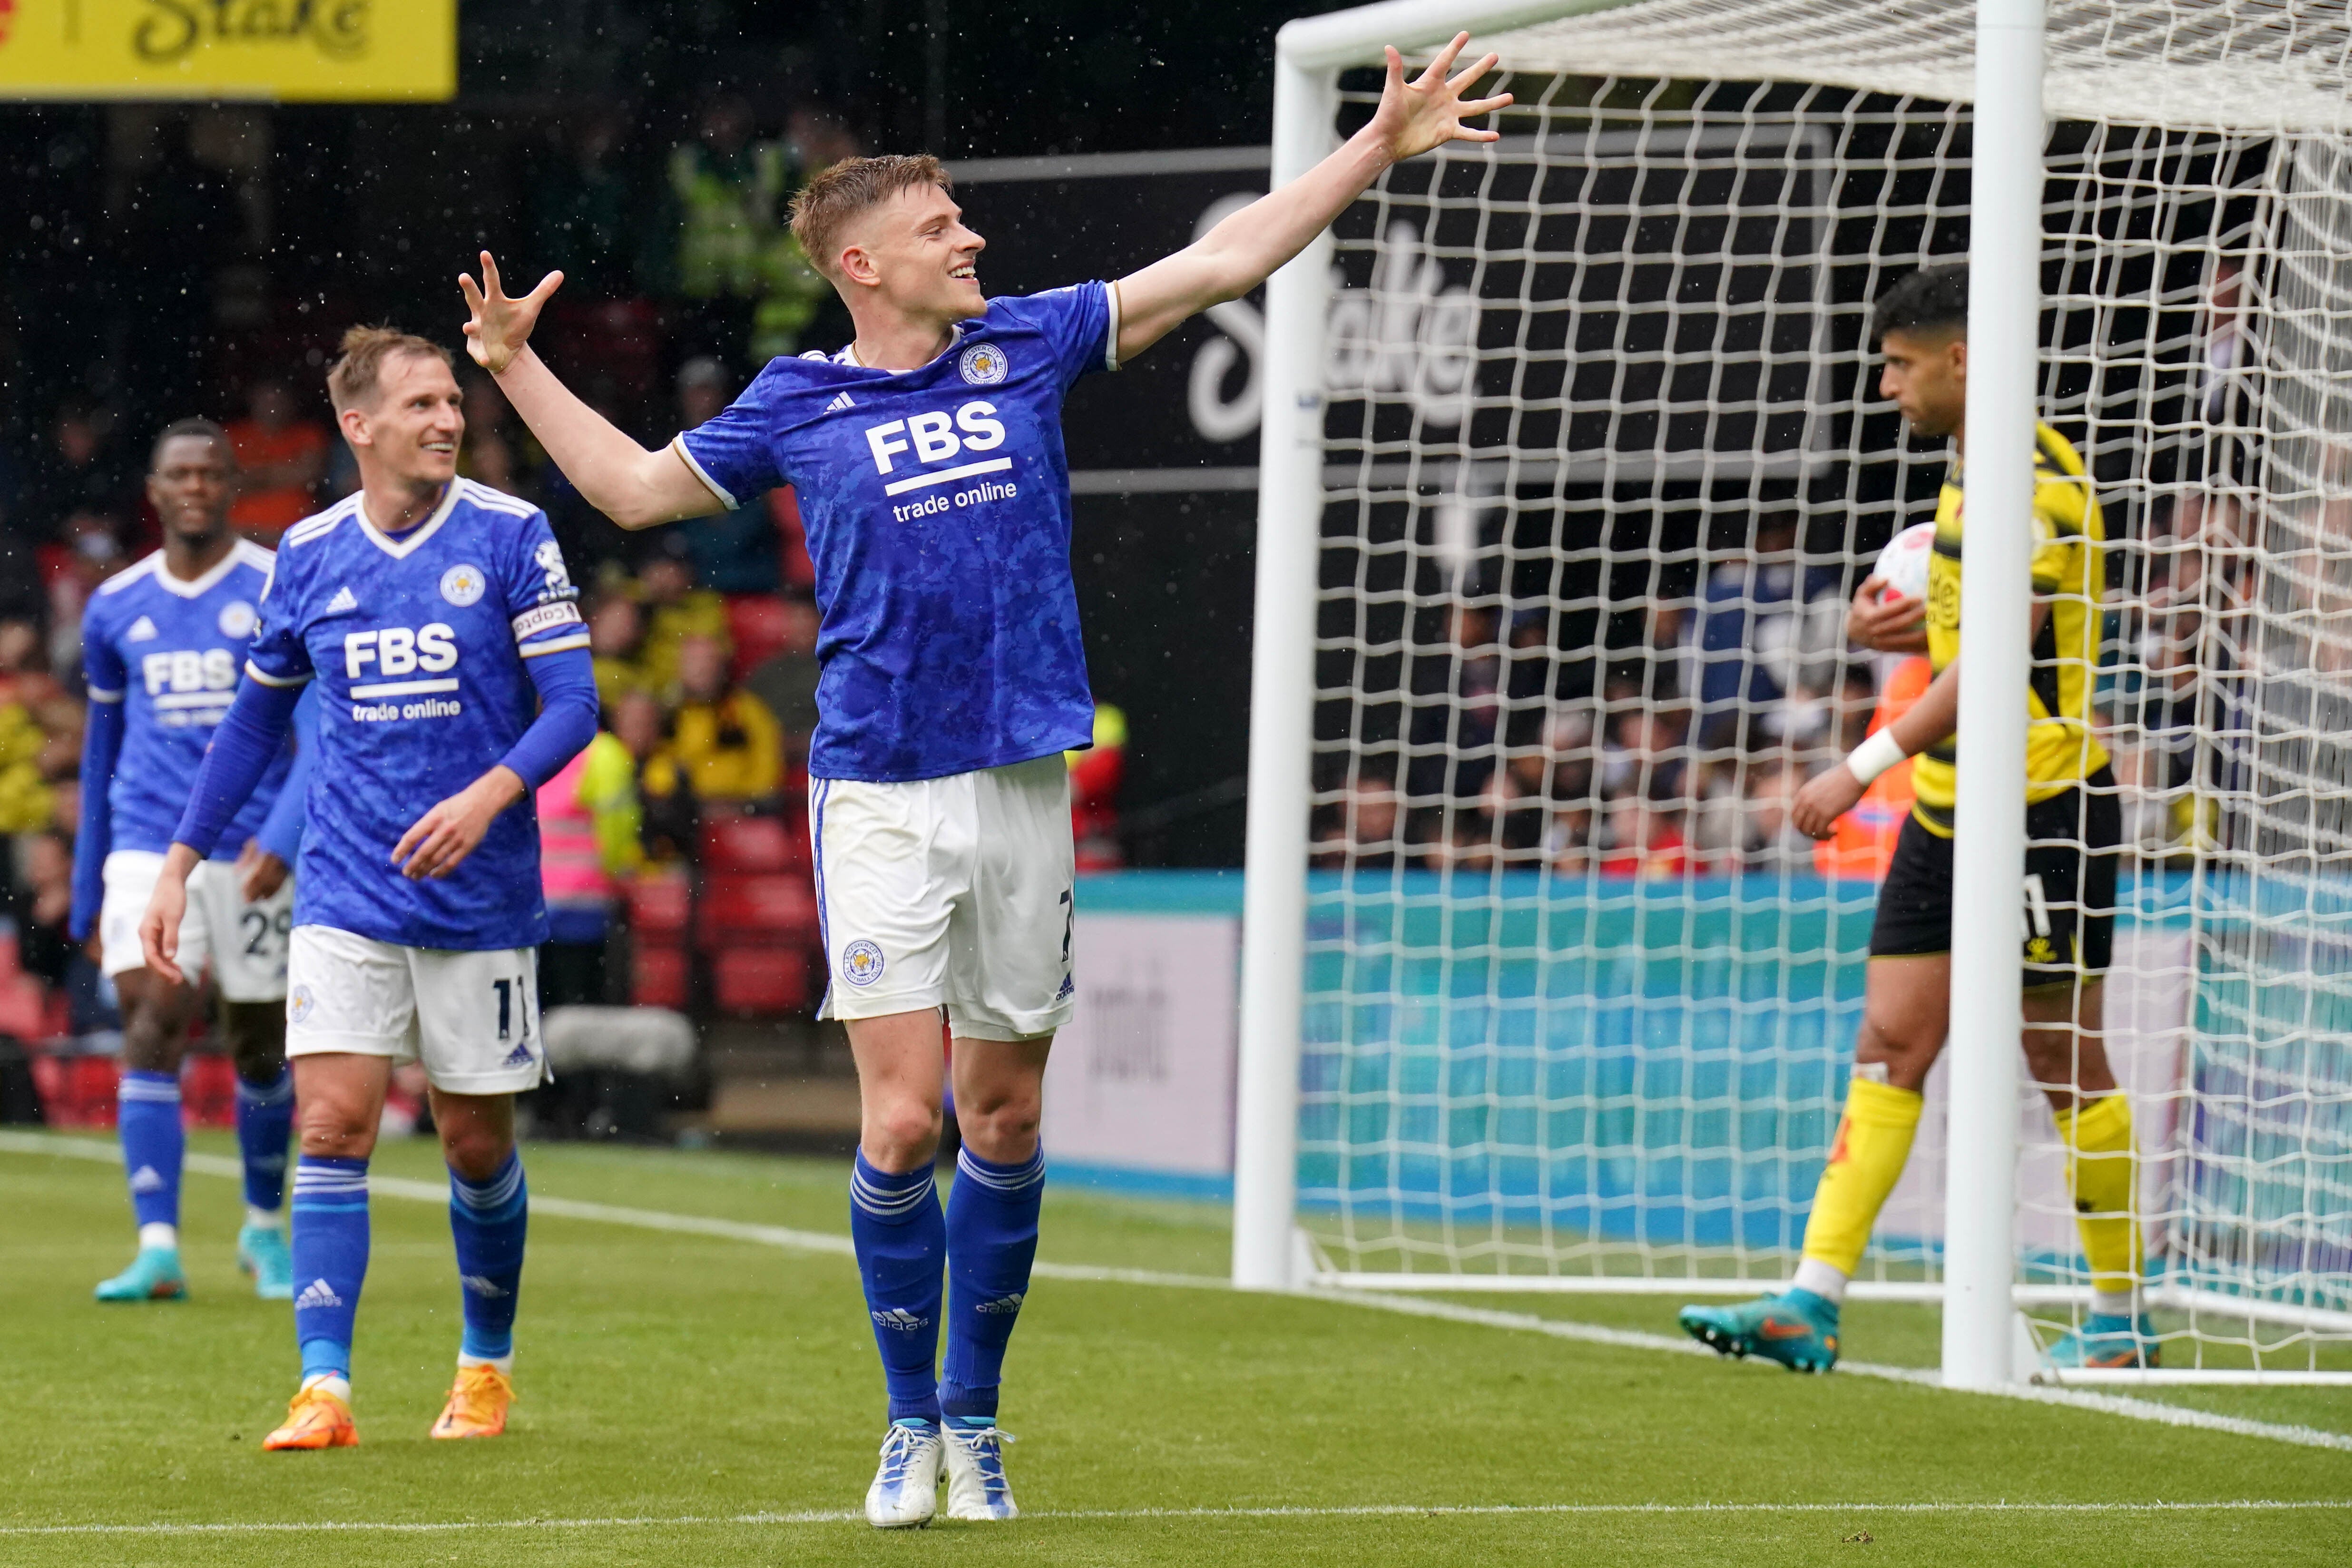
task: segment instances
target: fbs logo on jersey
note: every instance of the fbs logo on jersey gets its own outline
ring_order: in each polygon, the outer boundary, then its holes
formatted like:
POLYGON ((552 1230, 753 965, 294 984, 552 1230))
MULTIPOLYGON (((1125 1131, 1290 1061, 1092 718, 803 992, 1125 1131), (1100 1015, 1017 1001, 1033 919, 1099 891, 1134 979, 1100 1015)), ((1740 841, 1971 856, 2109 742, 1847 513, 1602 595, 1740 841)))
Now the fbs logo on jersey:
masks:
POLYGON ((849 984, 861 988, 868 986, 880 978, 885 969, 885 956, 877 944, 867 939, 857 939, 847 944, 843 951, 840 963, 844 977, 849 984))
POLYGON ((1002 347, 990 342, 972 344, 964 351, 959 361, 960 374, 967 384, 977 385, 997 384, 1005 380, 1010 369, 1009 357, 1002 347))
POLYGON ((467 607, 478 602, 486 592, 487 579, 481 569, 470 563, 461 563, 447 569, 440 578, 439 592, 446 601, 457 607, 467 607))
POLYGON ((255 606, 249 603, 240 600, 223 606, 216 620, 221 634, 233 639, 243 640, 251 637, 257 625, 258 618, 255 606))
POLYGON ((158 628, 149 616, 142 615, 132 624, 126 635, 126 641, 140 642, 153 640, 160 635, 158 628))

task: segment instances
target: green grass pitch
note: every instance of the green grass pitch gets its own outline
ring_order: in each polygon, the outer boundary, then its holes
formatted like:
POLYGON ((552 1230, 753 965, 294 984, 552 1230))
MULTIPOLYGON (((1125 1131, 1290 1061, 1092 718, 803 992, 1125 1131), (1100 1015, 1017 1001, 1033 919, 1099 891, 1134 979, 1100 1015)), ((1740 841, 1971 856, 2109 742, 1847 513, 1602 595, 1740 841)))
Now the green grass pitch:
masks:
MULTIPOLYGON (((99 1308, 89 1287, 126 1259, 131 1234, 118 1169, 11 1146, 0 1154, 0 1564, 499 1564, 969 1563, 2023 1563, 2337 1564, 2352 1553, 2352 1453, 1853 1376, 1817 1377, 1310 1300, 1117 1281, 1040 1280, 1013 1342, 1004 1415, 1022 1521, 879 1536, 856 1519, 880 1430, 878 1369, 846 1257, 536 1214, 518 1345, 520 1403, 508 1437, 466 1446, 427 1440, 456 1349, 457 1297, 445 1215, 436 1205, 380 1195, 356 1359, 359 1450, 264 1457, 257 1442, 281 1414, 297 1370, 286 1305, 256 1302, 231 1264, 236 1184, 192 1173, 183 1234, 194 1294, 185 1304, 99 1308)), ((845 1169, 837 1163, 541 1145, 528 1152, 534 1194, 845 1235, 845 1169)), ((1221 1212, 1055 1192, 1046 1204, 1045 1258, 1215 1277, 1227 1248, 1221 1212)), ((2209 1391, 2169 1397, 2212 1411, 2352 1433, 2352 1397, 2340 1390, 2209 1391)), ((1933 1359, 1933 1316, 1918 1309, 1857 1306, 1847 1320, 1851 1353, 1885 1363, 1933 1359)), ((1670 1300, 1562 1298, 1475 1305, 1671 1333, 1670 1300)), ((434 1150, 413 1142, 380 1152, 377 1173, 438 1180, 434 1150)))

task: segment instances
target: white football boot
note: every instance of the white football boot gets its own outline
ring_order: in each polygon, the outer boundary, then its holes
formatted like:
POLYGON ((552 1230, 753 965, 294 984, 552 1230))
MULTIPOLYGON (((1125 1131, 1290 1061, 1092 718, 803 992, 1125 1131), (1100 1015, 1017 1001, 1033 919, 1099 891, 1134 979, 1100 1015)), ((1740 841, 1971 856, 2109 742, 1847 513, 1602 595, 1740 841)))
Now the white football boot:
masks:
POLYGON ((950 1520, 977 1521, 1009 1521, 1018 1517, 1019 1511, 1009 1489, 1003 1463, 1003 1447, 1015 1439, 993 1426, 964 1431, 949 1422, 944 1430, 948 1500, 947 1515, 950 1520))
POLYGON ((879 1529, 894 1529, 928 1526, 937 1512, 937 1493, 942 1468, 942 1443, 938 1428, 928 1425, 918 1426, 892 1423, 880 1447, 880 1463, 866 1499, 866 1513, 870 1523, 879 1529))

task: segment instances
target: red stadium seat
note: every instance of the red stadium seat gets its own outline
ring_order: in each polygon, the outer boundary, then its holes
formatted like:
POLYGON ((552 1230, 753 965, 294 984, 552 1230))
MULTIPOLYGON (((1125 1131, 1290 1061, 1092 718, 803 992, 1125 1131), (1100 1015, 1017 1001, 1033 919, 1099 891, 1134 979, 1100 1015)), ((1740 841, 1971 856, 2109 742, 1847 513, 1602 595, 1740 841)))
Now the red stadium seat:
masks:
POLYGON ((804 871, 811 862, 807 837, 778 818, 740 816, 706 820, 701 828, 701 863, 708 873, 804 871))
POLYGON ((785 646, 787 636, 784 603, 773 595, 738 595, 729 596, 728 609, 733 650, 733 670, 738 680, 785 646))
POLYGON ((666 938, 681 941, 689 922, 692 900, 691 885, 684 876, 654 876, 638 878, 629 886, 630 924, 639 940, 666 938))
POLYGON ((47 989, 38 979, 15 972, 15 941, 10 937, 6 947, 10 973, 0 983, 0 1035, 12 1036, 21 1041, 39 1041, 58 1032, 52 1027, 52 1012, 47 989))
POLYGON ((813 884, 804 877, 787 874, 738 874, 711 877, 706 886, 698 918, 699 942, 706 951, 814 945, 818 931, 817 909, 813 884))
POLYGON ((809 1005, 808 965, 798 955, 749 948, 719 952, 713 958, 713 977, 717 1004, 721 1011, 739 1014, 769 1014, 796 1012, 809 1005))
POLYGON ((639 944, 634 953, 633 1000, 636 1005, 665 1007, 683 1011, 688 1007, 690 986, 690 960, 684 948, 639 944))

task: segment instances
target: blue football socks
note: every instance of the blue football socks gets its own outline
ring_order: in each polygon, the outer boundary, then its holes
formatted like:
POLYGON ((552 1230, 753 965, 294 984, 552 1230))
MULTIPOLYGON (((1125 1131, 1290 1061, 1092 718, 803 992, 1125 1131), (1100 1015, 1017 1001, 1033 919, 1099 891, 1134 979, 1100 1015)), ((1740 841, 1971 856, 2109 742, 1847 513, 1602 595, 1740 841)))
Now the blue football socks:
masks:
POLYGON ((856 1160, 851 1186, 851 1230, 863 1285, 886 1374, 890 1421, 939 1421, 940 1415, 935 1368, 942 1294, 946 1229, 929 1161, 904 1174, 883 1173, 868 1163, 861 1150, 856 1160))
POLYGON ((320 1373, 349 1378, 353 1321, 369 1259, 370 1236, 366 1160, 304 1155, 298 1161, 293 1189, 291 1243, 296 1327, 306 1381, 320 1373))
POLYGON ((940 1408, 948 1420, 976 1427, 994 1425, 1003 1357, 1029 1283, 1036 1247, 1045 1168, 1042 1148, 1024 1163, 1003 1164, 980 1158, 967 1147, 959 1153, 957 1177, 946 1206, 945 1221, 950 1283, 945 1364, 940 1389, 940 1408))
POLYGON ((450 1219, 460 1280, 463 1321, 460 1364, 488 1363, 509 1372, 512 1351, 512 1334, 526 1247, 529 1199, 523 1167, 517 1150, 486 1180, 471 1183, 453 1169, 450 1173, 450 1219))
MULTIPOLYGON (((175 1243, 185 1140, 181 1116, 181 1092, 177 1075, 132 1069, 122 1073, 119 1088, 118 1132, 136 1219, 143 1233, 151 1225, 173 1227, 175 1243)), ((142 1235, 142 1247, 148 1245, 147 1235, 142 1235)))
POLYGON ((291 1070, 282 1066, 274 1082, 257 1086, 239 1078, 236 1092, 236 1131, 242 1158, 245 1197, 248 1208, 260 1213, 274 1213, 283 1207, 287 1158, 294 1110, 294 1089, 291 1070))

